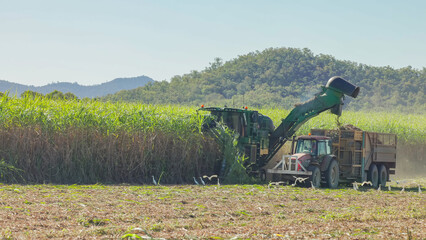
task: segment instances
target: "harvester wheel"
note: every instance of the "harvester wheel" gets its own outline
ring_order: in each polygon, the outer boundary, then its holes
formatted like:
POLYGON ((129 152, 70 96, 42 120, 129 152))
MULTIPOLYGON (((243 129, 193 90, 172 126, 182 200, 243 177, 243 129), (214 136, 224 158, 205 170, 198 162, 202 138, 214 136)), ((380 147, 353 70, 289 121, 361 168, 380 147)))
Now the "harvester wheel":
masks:
POLYGON ((326 175, 325 177, 327 185, 328 188, 332 188, 333 189, 337 188, 339 183, 339 167, 338 162, 334 159, 330 162, 327 172, 326 170, 326 175))
POLYGON ((388 179, 388 173, 387 169, 385 165, 380 165, 379 174, 379 184, 381 184, 381 187, 385 187, 386 185, 386 183, 388 179))
POLYGON ((378 188, 379 180, 379 176, 378 169, 376 164, 372 163, 370 166, 368 174, 368 179, 371 183, 373 188, 378 188))
POLYGON ((308 167, 307 170, 312 172, 312 175, 309 176, 309 181, 305 181, 305 185, 306 187, 310 187, 319 188, 321 184, 321 172, 318 166, 312 165, 308 167))

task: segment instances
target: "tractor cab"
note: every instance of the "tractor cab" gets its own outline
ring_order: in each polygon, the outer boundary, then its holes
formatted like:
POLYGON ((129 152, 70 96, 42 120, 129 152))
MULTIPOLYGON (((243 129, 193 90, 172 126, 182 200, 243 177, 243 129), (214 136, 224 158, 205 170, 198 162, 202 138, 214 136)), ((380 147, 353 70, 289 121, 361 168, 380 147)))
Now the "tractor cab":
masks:
POLYGON ((329 137, 321 136, 314 136, 308 135, 310 136, 302 136, 298 137, 296 144, 296 149, 295 147, 294 155, 298 156, 299 159, 308 160, 310 162, 314 162, 321 163, 324 157, 330 155, 332 151, 332 143, 329 137))

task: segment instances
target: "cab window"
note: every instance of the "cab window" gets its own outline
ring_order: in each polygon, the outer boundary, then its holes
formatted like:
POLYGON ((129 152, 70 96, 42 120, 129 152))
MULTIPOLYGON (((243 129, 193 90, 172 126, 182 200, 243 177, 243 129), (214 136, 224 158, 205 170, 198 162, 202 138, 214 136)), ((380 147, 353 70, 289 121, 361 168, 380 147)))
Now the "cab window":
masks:
POLYGON ((326 155, 327 153, 326 142, 324 141, 319 141, 318 144, 318 155, 326 155))
POLYGON ((330 141, 326 141, 326 148, 327 154, 331 154, 332 150, 331 151, 332 147, 332 142, 330 141))
POLYGON ((307 153, 314 154, 315 156, 316 148, 316 141, 314 140, 309 140, 299 139, 297 143, 296 149, 296 153, 307 153))

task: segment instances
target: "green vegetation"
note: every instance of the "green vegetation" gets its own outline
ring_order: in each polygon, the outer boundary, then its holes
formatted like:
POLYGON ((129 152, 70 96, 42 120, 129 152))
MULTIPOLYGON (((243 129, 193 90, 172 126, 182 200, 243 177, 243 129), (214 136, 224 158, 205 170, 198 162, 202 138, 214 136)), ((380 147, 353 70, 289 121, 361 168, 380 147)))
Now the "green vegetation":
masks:
MULTIPOLYGON (((243 175, 244 170, 235 161, 237 153, 234 148, 235 138, 225 129, 217 132, 221 139, 218 143, 211 137, 201 132, 204 116, 196 114, 196 108, 171 105, 147 105, 135 103, 114 103, 94 101, 49 99, 41 97, 10 98, 4 95, 0 100, 0 151, 2 182, 23 182, 92 183, 100 182, 109 183, 121 182, 152 183, 152 176, 162 183, 193 183, 193 178, 216 173, 222 168, 232 183, 248 182, 243 175), (223 158, 227 159, 225 169, 221 165, 223 158), (9 176, 6 181, 4 176, 9 176)), ((339 120, 342 124, 349 123, 368 131, 397 133, 400 142, 425 144, 426 115, 391 114, 386 112, 371 114, 345 111, 339 120)), ((296 134, 307 134, 311 128, 334 128, 336 120, 334 115, 324 113, 304 125, 296 134)), ((270 116, 277 126, 288 113, 288 110, 276 109, 259 109, 261 113, 270 116)))
POLYGON ((9 98, 5 96, 0 99, 0 159, 4 159, 6 166, 11 166, 24 171, 22 175, 26 181, 33 182, 87 183, 106 182, 121 182, 152 183, 152 175, 157 179, 162 175, 161 183, 177 183, 192 182, 193 176, 202 176, 202 174, 212 174, 221 154, 215 141, 211 138, 202 134, 200 130, 203 122, 203 116, 198 116, 193 109, 183 107, 134 104, 104 103, 95 101, 82 101, 74 100, 66 101, 43 98, 9 98))
POLYGON ((0 121, 2 126, 13 127, 37 126, 47 130, 62 130, 73 127, 74 128, 95 129, 103 133, 113 133, 119 131, 133 132, 138 131, 147 132, 155 130, 160 130, 163 132, 171 132, 175 133, 179 136, 185 136, 200 131, 201 125, 203 120, 202 116, 197 116, 194 108, 171 106, 159 106, 140 104, 114 103, 105 103, 97 101, 87 100, 74 100, 62 101, 56 98, 33 97, 27 98, 11 98, 4 96, 0 101, 0 121))
POLYGON ((14 182, 19 182, 23 180, 22 175, 22 170, 15 167, 11 164, 6 163, 3 158, 0 161, 0 182, 7 182, 5 183, 14 182))
POLYGON ((203 104, 214 105, 242 106, 246 105, 259 108, 274 107, 289 109, 296 103, 304 101, 308 99, 318 92, 320 86, 324 85, 331 76, 342 76, 352 83, 361 87, 360 94, 357 99, 346 99, 345 110, 364 111, 393 111, 422 114, 426 112, 426 68, 419 70, 408 67, 397 69, 389 67, 375 67, 348 61, 338 60, 329 55, 315 55, 308 49, 280 48, 271 48, 260 52, 249 53, 224 63, 218 58, 203 71, 194 71, 188 74, 173 77, 170 82, 155 82, 134 90, 122 91, 104 98, 103 100, 141 102, 152 104, 170 104, 199 105, 203 104))
POLYGON ((27 90, 20 95, 21 98, 41 98, 45 97, 49 99, 60 100, 75 100, 79 98, 71 92, 68 92, 64 94, 61 92, 57 90, 52 91, 52 92, 45 95, 44 95, 41 93, 36 92, 29 90, 27 90))

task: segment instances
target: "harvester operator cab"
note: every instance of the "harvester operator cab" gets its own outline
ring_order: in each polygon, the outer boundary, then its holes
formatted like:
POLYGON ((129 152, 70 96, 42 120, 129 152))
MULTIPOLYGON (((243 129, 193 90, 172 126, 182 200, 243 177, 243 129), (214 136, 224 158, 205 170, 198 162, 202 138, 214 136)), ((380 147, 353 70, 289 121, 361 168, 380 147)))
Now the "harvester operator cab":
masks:
POLYGON ((211 113, 203 127, 205 129, 216 127, 217 123, 221 123, 225 125, 235 133, 238 134, 238 142, 240 147, 249 159, 248 163, 255 163, 260 156, 266 156, 269 152, 269 136, 275 129, 272 119, 259 113, 255 110, 250 110, 246 107, 240 109, 238 108, 230 108, 206 107, 202 106, 198 111, 207 111, 211 113))

